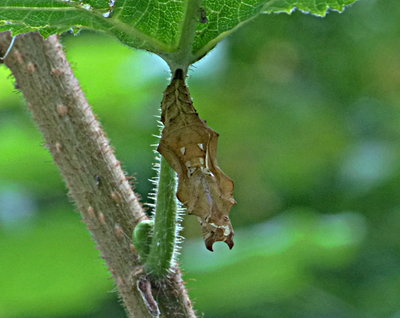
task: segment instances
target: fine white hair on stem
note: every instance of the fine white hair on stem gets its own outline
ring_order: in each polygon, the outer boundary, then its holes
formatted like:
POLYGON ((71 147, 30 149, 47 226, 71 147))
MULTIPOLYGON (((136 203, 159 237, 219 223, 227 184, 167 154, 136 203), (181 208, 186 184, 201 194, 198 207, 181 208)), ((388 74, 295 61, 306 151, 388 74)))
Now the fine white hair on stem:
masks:
POLYGON ((0 61, 4 61, 10 53, 13 47, 14 47, 15 41, 17 37, 17 35, 15 36, 13 36, 9 46, 6 51, 3 57, 0 57, 0 61))

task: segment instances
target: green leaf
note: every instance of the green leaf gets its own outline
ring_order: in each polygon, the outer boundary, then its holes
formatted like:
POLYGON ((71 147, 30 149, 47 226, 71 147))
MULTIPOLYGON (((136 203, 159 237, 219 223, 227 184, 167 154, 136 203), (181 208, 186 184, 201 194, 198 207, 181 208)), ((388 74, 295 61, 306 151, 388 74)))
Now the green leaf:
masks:
POLYGON ((106 32, 115 36, 126 45, 151 51, 161 56, 172 66, 185 67, 199 59, 209 51, 222 39, 246 22, 263 13, 278 13, 283 12, 290 13, 296 9, 319 16, 325 16, 328 10, 343 11, 346 5, 353 4, 356 0, 181 0, 118 0, 112 1, 102 0, 4 0, 0 4, 0 31, 10 30, 15 34, 33 31, 39 31, 45 36, 55 33, 59 33, 72 29, 79 29, 84 28, 106 32))
MULTIPOLYGON (((140 1, 140 5, 135 4, 137 0, 124 0, 123 5, 113 8, 109 7, 105 8, 106 1, 101 0, 70 1, 54 0, 6 0, 0 3, 0 31, 11 30, 14 35, 30 31, 40 31, 45 37, 52 33, 59 33, 74 28, 83 28, 102 31, 112 34, 129 46, 149 50, 155 52, 167 52, 173 49, 174 39, 164 37, 166 31, 160 32, 150 24, 155 21, 168 21, 177 20, 176 16, 167 20, 159 16, 160 10, 156 11, 154 3, 157 0, 140 1), (142 12, 142 15, 133 16, 137 12, 142 12), (149 14, 145 15, 148 10, 149 14)), ((183 0, 178 0, 177 4, 182 4, 183 0)), ((161 23, 159 27, 166 28, 161 23)))
POLYGON ((148 0, 144 1, 130 0, 126 0, 122 1, 116 1, 113 18, 142 32, 148 36, 164 44, 170 50, 174 50, 177 48, 184 18, 185 3, 188 0, 178 0, 174 1, 168 0, 148 0))
POLYGON ((221 1, 217 0, 204 0, 203 5, 207 22, 203 24, 199 23, 197 27, 195 39, 193 45, 193 55, 198 58, 205 54, 215 46, 221 39, 225 37, 242 24, 248 21, 262 13, 266 0, 240 0, 242 1, 232 0, 221 1))
POLYGON ((305 13, 310 13, 319 16, 325 16, 329 10, 333 10, 341 12, 344 10, 345 6, 353 3, 358 0, 239 0, 204 0, 203 5, 207 19, 207 23, 202 24, 200 23, 197 27, 195 40, 193 44, 193 54, 195 58, 199 58, 205 54, 210 50, 222 39, 231 33, 240 26, 262 13, 292 13, 296 8, 305 13))
POLYGON ((285 0, 269 0, 266 4, 264 8, 264 12, 269 13, 281 13, 279 12, 291 13, 293 10, 298 9, 305 13, 310 13, 319 16, 325 16, 330 10, 335 11, 342 12, 346 6, 352 4, 357 0, 293 0, 289 1, 285 0))
POLYGON ((99 9, 110 9, 110 1, 108 0, 86 0, 82 1, 73 1, 75 2, 83 4, 87 4, 94 8, 99 9))

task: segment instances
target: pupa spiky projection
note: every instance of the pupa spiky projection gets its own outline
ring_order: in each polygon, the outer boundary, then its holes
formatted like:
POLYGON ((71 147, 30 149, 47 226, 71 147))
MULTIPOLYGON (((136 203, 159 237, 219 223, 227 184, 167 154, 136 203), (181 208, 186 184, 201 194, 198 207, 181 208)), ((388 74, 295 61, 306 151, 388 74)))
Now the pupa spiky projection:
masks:
POLYGON ((161 153, 178 175, 179 181, 177 197, 187 209, 187 213, 198 217, 201 225, 206 247, 211 251, 215 241, 224 241, 231 249, 234 244, 233 239, 234 233, 229 216, 230 209, 236 202, 233 198, 234 183, 219 167, 216 159, 218 134, 201 119, 195 109, 184 79, 183 70, 177 69, 171 82, 165 91, 161 106, 162 110, 161 120, 164 125, 160 142, 157 150, 161 153))

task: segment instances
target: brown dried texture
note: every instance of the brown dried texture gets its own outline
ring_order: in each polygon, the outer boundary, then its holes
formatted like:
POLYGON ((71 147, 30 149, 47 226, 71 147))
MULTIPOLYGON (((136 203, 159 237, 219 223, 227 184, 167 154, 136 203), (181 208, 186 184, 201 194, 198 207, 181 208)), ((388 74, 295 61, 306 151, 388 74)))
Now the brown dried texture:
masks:
POLYGON ((171 83, 166 89, 162 103, 162 115, 161 119, 164 124, 161 140, 158 149, 178 175, 179 181, 177 196, 187 209, 188 213, 198 216, 202 227, 203 236, 207 248, 212 251, 213 243, 217 241, 225 241, 230 248, 234 246, 233 239, 234 232, 229 217, 230 208, 236 203, 233 197, 234 182, 219 168, 216 158, 218 134, 205 123, 198 115, 193 105, 189 91, 185 84, 182 71, 178 69, 171 83))

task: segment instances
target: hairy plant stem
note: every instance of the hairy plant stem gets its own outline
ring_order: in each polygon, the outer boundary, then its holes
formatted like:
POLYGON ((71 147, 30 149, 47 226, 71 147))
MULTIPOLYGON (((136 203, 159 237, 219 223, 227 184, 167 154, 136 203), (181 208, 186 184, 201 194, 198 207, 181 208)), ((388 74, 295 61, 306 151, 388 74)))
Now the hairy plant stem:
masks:
MULTIPOLYGON (((12 50, 4 62, 11 70, 16 80, 16 86, 23 92, 34 120, 44 135, 45 142, 64 178, 74 201, 81 212, 82 217, 103 256, 114 279, 129 317, 149 318, 155 316, 148 303, 154 302, 153 295, 144 293, 138 286, 140 282, 149 282, 135 248, 131 242, 131 235, 135 225, 146 217, 117 160, 106 136, 86 100, 77 80, 74 76, 56 36, 52 36, 45 40, 37 33, 30 33, 23 35, 19 35, 12 50)), ((167 317, 195 317, 190 300, 183 285, 180 273, 178 268, 162 282, 152 284, 157 296, 156 300, 162 316, 167 317)), ((11 37, 9 32, 2 32, 0 36, 0 57, 4 54, 10 43, 11 37)))
POLYGON ((161 156, 159 171, 159 175, 157 183, 156 204, 154 219, 154 226, 150 250, 145 265, 146 272, 158 278, 167 275, 171 269, 173 256, 176 246, 178 228, 177 219, 177 212, 178 206, 176 196, 176 192, 177 184, 175 171, 169 165, 165 159, 161 156))

